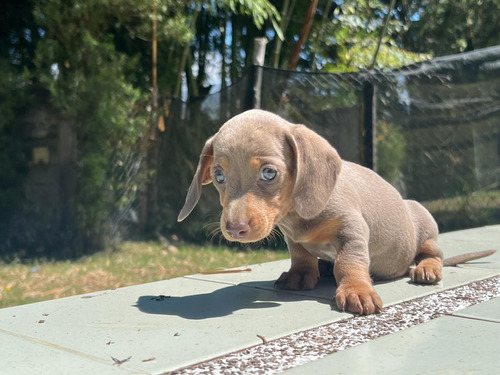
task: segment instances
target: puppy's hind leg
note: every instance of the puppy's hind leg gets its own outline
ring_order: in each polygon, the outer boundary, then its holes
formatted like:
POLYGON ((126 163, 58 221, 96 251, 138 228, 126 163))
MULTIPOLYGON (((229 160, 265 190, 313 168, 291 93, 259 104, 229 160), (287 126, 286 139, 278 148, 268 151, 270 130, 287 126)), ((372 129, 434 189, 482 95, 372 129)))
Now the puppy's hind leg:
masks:
POLYGON ((439 282, 442 278, 441 269, 442 271, 442 265, 443 253, 434 239, 426 239, 417 251, 415 259, 416 266, 410 270, 410 277, 413 282, 429 284, 439 282))
POLYGON ((438 234, 438 227, 432 216, 426 208, 416 201, 406 200, 406 203, 411 212, 416 231, 416 243, 418 247, 414 259, 416 266, 410 270, 410 277, 413 282, 429 284, 439 282, 442 277, 441 271, 442 267, 442 263, 444 256, 436 241, 438 234))

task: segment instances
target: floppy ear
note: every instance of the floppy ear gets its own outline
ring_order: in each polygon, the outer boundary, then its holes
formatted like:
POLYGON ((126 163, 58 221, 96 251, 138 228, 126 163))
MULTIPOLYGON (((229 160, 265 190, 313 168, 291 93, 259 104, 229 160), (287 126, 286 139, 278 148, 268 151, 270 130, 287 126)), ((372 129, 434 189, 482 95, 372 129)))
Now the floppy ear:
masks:
POLYGON ((292 195, 293 203, 293 207, 300 216, 307 219, 317 216, 325 207, 331 195, 339 173, 340 171, 342 162, 336 150, 323 138, 303 125, 294 125, 291 130, 291 138, 289 141, 295 156, 295 183, 292 195))
POLYGON ((213 160, 213 148, 212 144, 214 136, 207 140, 200 156, 198 165, 194 176, 188 191, 185 203, 178 216, 178 222, 183 221, 192 211, 200 199, 202 189, 202 185, 209 184, 212 180, 210 170, 213 160))

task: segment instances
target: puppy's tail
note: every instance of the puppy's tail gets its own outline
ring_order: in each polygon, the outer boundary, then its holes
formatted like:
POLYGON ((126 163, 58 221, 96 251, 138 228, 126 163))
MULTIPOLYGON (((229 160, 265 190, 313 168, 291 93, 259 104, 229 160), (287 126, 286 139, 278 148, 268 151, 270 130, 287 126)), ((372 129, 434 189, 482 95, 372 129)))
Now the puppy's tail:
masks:
POLYGON ((454 266, 473 260, 485 257, 491 255, 497 251, 495 250, 483 250, 485 251, 481 251, 466 253, 444 259, 443 262, 443 266, 454 266))

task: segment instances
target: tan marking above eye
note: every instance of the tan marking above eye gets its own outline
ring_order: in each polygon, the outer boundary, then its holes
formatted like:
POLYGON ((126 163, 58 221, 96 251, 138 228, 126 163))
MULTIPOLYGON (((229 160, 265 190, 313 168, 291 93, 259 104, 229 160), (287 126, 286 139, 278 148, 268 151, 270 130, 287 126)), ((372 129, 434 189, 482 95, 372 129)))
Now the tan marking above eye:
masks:
POLYGON ((258 170, 259 170, 261 166, 263 163, 262 159, 258 156, 252 156, 250 159, 250 164, 253 169, 258 170))
POLYGON ((214 161, 214 165, 220 166, 221 167, 225 170, 227 170, 229 166, 229 162, 227 158, 225 157, 219 157, 215 160, 214 161))

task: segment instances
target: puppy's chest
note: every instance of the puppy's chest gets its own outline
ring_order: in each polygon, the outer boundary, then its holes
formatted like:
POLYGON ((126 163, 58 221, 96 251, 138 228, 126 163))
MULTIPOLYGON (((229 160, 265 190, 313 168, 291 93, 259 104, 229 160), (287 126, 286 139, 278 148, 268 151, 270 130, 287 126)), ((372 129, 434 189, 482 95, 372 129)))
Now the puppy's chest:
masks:
POLYGON ((320 259, 332 262, 335 262, 337 255, 337 251, 333 243, 328 244, 302 244, 307 251, 314 256, 320 259))
POLYGON ((300 243, 308 252, 317 257, 325 260, 334 261, 337 254, 337 250, 335 246, 337 237, 342 225, 340 218, 337 217, 321 218, 310 220, 306 220, 293 215, 287 215, 278 225, 284 234, 291 240, 296 243, 300 243))

